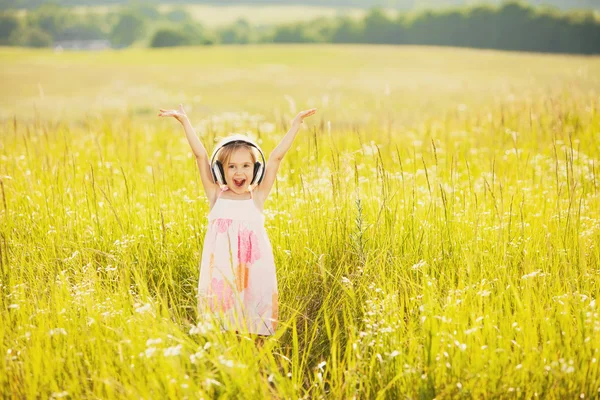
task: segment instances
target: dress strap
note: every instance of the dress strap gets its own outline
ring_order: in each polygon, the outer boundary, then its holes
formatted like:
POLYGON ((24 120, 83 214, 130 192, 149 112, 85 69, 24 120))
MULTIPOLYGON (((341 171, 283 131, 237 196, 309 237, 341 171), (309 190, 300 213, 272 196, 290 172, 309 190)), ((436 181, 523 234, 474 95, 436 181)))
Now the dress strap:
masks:
POLYGON ((221 194, 225 191, 229 190, 228 186, 226 185, 220 185, 220 191, 217 197, 218 198, 220 198, 221 194))
POLYGON ((251 197, 252 200, 253 198, 253 185, 249 185, 248 189, 250 193, 251 197))

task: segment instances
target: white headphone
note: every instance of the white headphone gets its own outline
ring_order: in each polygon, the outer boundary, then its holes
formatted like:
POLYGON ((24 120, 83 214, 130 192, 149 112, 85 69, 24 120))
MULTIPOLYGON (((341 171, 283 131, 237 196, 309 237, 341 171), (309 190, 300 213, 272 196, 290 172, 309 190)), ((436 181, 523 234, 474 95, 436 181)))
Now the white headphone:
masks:
POLYGON ((237 134, 228 137, 222 140, 215 148, 211 157, 211 170, 214 182, 222 186, 226 185, 225 175, 222 163, 217 159, 215 159, 219 151, 225 146, 239 142, 245 143, 257 149, 261 156, 263 162, 257 161, 254 164, 253 177, 250 185, 258 185, 264 177, 264 173, 266 161, 262 149, 253 141, 244 135, 237 134))

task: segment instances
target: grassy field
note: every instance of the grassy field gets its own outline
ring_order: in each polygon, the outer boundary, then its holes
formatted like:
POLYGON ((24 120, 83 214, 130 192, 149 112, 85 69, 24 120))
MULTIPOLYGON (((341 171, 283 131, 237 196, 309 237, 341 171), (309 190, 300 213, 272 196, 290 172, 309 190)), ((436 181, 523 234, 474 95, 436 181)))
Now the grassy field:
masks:
POLYGON ((600 58, 522 54, 446 48, 323 45, 226 47, 74 53, 2 48, 0 103, 0 339, 0 393, 7 398, 438 398, 596 398, 600 392, 600 318, 596 301, 600 292, 600 113, 600 58), (217 139, 235 131, 257 137, 267 154, 276 146, 298 109, 318 107, 283 162, 277 184, 265 206, 266 224, 275 254, 281 303, 279 331, 259 348, 251 341, 217 329, 197 315, 195 295, 208 208, 192 154, 178 123, 156 117, 158 108, 172 108, 182 102, 209 152, 217 139))

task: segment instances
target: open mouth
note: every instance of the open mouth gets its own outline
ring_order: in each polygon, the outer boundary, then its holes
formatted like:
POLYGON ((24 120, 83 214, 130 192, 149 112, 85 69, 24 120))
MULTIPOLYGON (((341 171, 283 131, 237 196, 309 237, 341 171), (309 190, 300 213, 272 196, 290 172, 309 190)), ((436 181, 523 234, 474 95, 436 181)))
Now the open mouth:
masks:
POLYGON ((234 185, 239 188, 243 187, 246 181, 246 179, 233 179, 234 185))

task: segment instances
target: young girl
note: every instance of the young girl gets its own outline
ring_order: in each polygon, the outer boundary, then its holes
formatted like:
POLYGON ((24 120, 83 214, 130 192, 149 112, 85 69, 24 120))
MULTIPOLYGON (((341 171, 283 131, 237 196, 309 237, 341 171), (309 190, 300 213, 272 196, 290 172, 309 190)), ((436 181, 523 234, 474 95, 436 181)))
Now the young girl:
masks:
POLYGON ((198 290, 198 314, 209 313, 219 316, 223 329, 247 332, 264 337, 274 334, 278 320, 278 295, 276 273, 272 249, 264 227, 263 206, 273 185, 281 161, 291 145, 304 119, 314 114, 316 108, 300 112, 292 121, 291 127, 280 143, 272 152, 266 165, 261 148, 245 135, 235 135, 224 139, 216 147, 210 160, 206 150, 196 135, 181 104, 178 110, 160 110, 159 116, 174 117, 183 125, 188 140, 196 159, 204 189, 209 202, 208 228, 204 241, 198 290))

